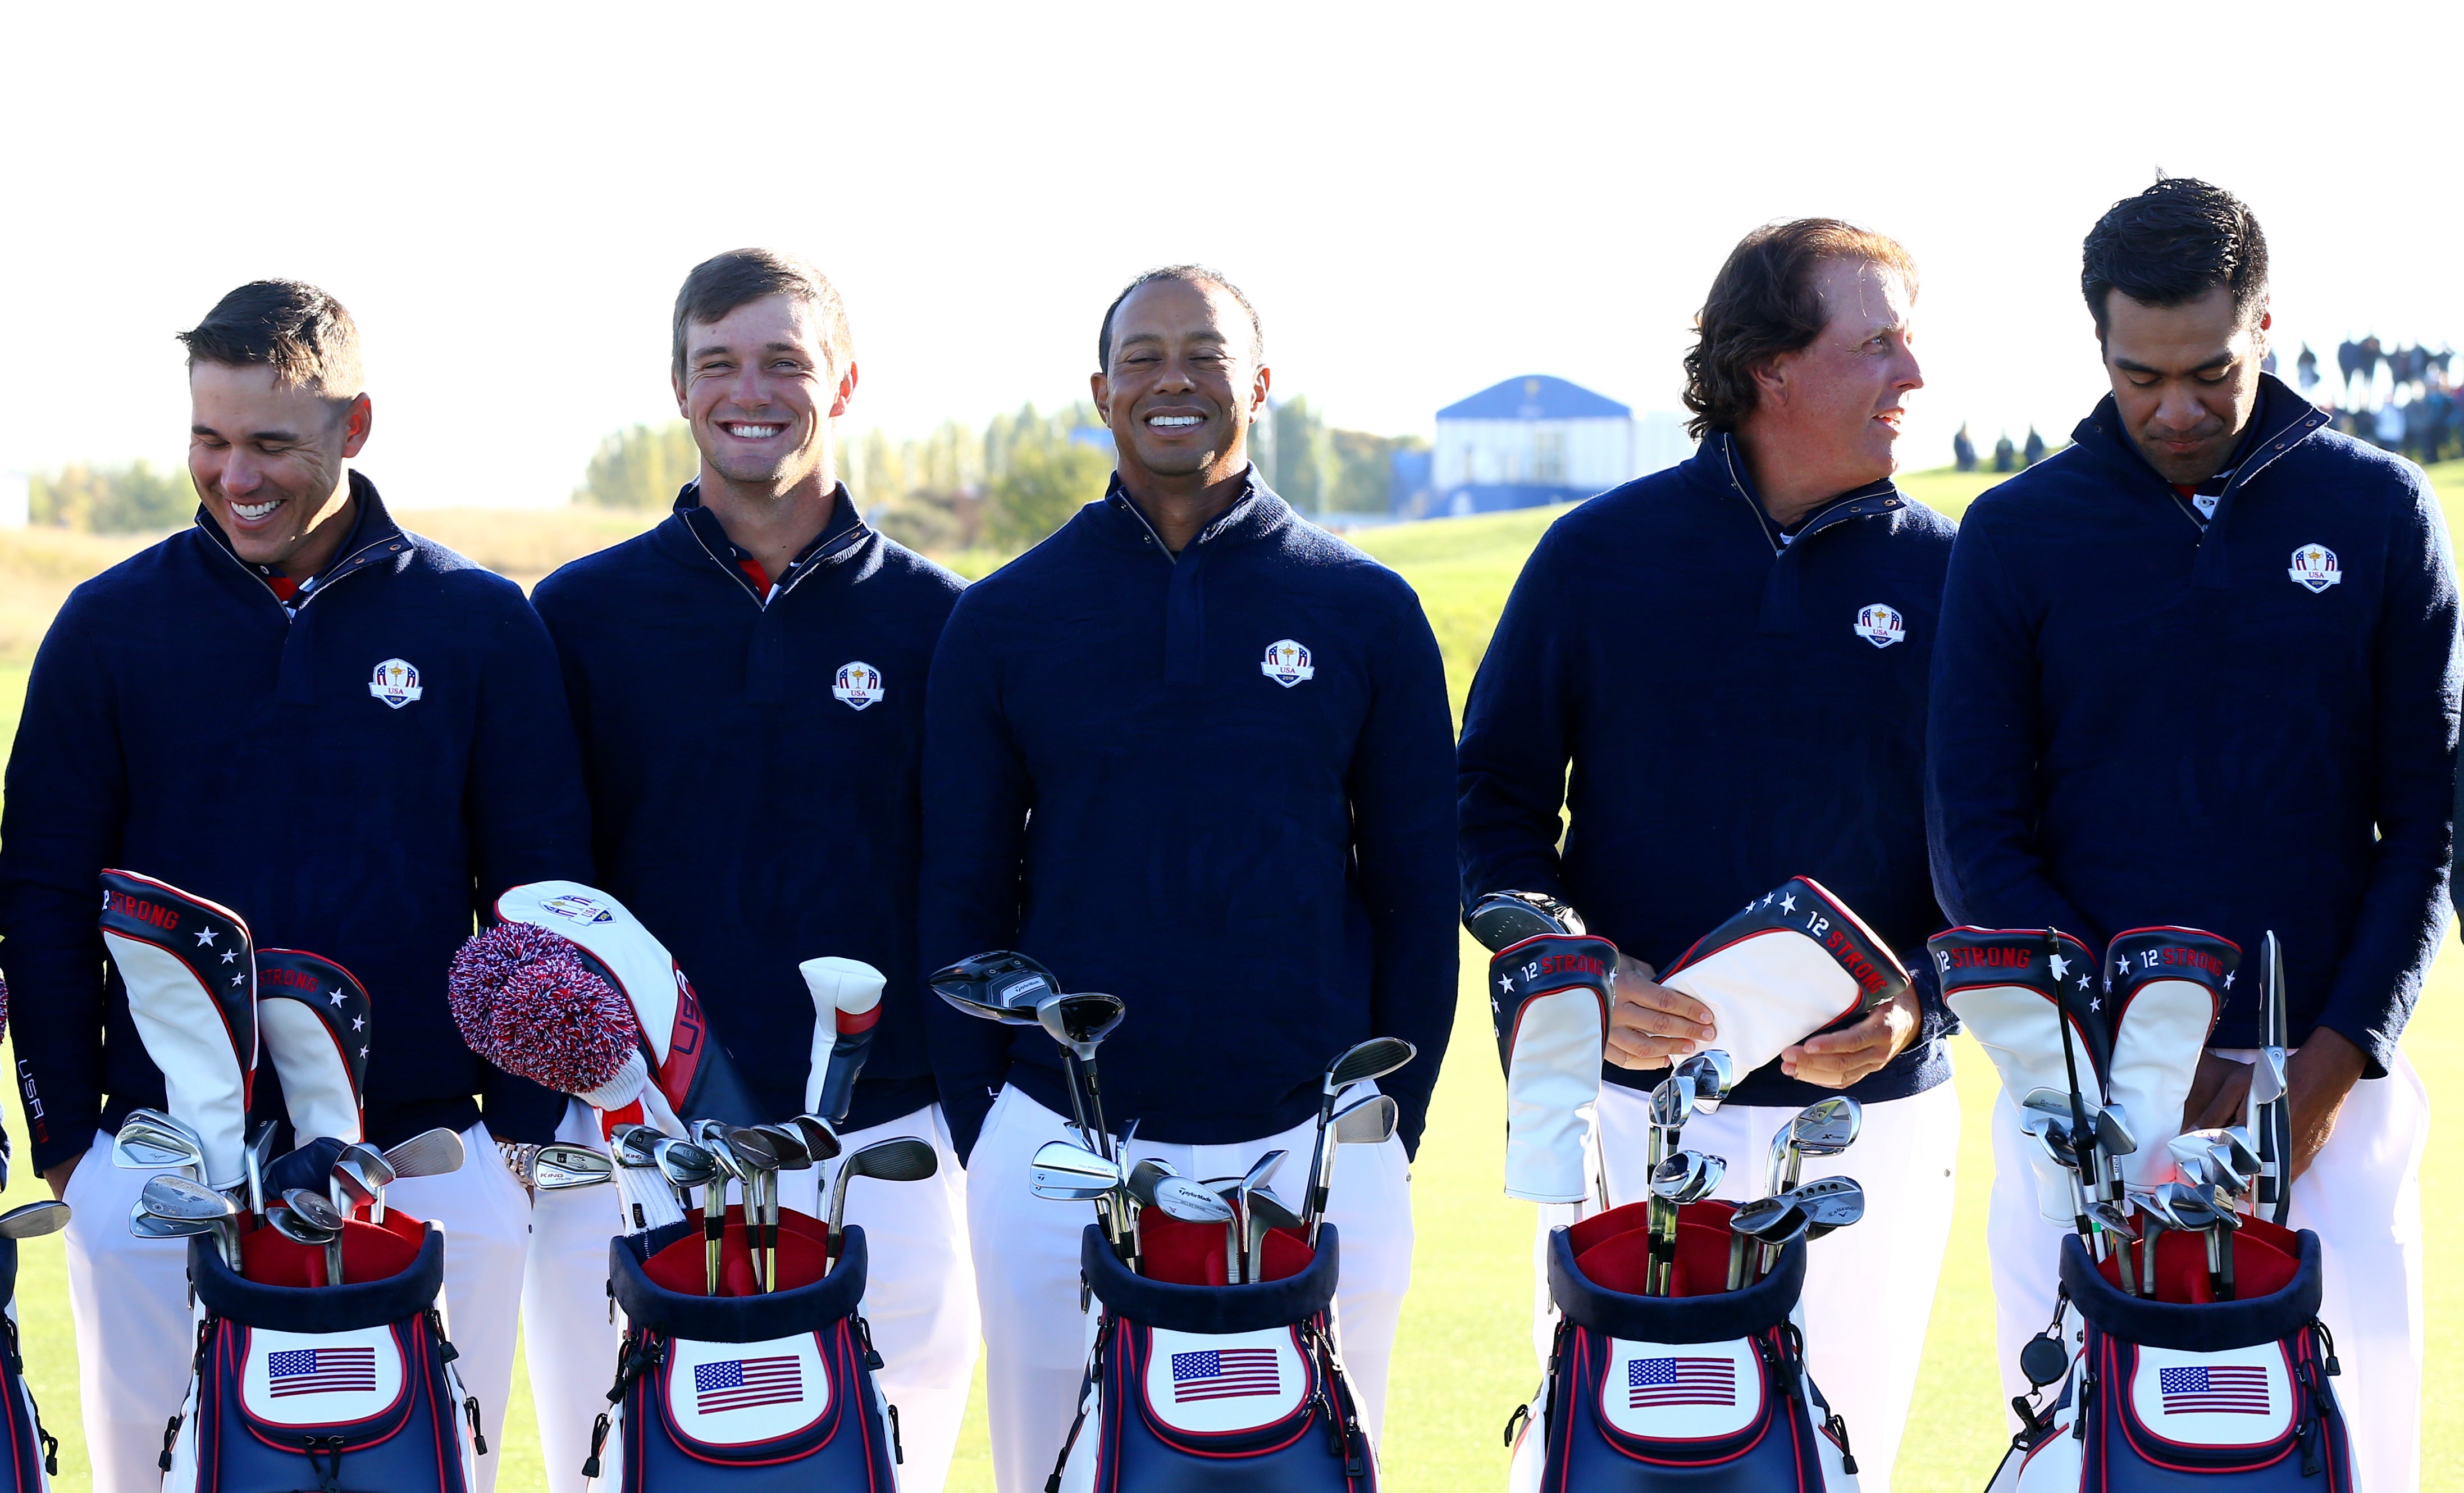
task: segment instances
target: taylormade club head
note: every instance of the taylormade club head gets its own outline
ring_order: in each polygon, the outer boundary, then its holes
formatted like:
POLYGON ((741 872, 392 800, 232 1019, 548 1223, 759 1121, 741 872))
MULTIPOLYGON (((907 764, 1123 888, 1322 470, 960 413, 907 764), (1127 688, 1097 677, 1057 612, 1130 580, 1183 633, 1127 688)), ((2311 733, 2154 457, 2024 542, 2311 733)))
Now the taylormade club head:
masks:
POLYGON ((584 1146, 566 1143, 551 1143, 540 1147, 533 1159, 532 1175, 534 1186, 541 1192, 565 1191, 613 1182, 614 1163, 609 1157, 584 1146))
POLYGON ((1124 1186, 1126 1179, 1119 1164, 1069 1141, 1055 1140, 1040 1147, 1031 1159, 1030 1183, 1033 1195, 1048 1200, 1092 1201, 1108 1195, 1124 1186))
POLYGON ((929 1143, 913 1137, 897 1137, 873 1143, 846 1157, 834 1181, 827 1221, 827 1236, 830 1253, 835 1257, 844 1236, 843 1217, 848 1183, 857 1176, 898 1182, 914 1181, 932 1177, 937 1170, 937 1154, 929 1143))
POLYGON ((1133 1165, 1128 1179, 1129 1191, 1141 1206, 1157 1208, 1168 1216, 1180 1221, 1202 1224, 1227 1222, 1233 1217, 1231 1204, 1217 1192, 1176 1172, 1165 1163, 1150 1157, 1133 1165))
POLYGON ((31 1239, 56 1233, 70 1221, 70 1208, 58 1200, 46 1199, 26 1204, 0 1214, 0 1237, 15 1240, 31 1239))
POLYGON ((466 1158, 466 1148, 460 1134, 448 1128, 439 1127, 419 1133, 384 1151, 382 1155, 398 1179, 451 1174, 461 1169, 466 1158))
POLYGON ((969 1014, 1008 1025, 1028 1026, 1041 1025, 1035 1010, 1042 999, 1060 991, 1052 971, 1033 959, 1014 951, 997 950, 970 957, 928 975, 928 984, 945 1002, 969 1014))

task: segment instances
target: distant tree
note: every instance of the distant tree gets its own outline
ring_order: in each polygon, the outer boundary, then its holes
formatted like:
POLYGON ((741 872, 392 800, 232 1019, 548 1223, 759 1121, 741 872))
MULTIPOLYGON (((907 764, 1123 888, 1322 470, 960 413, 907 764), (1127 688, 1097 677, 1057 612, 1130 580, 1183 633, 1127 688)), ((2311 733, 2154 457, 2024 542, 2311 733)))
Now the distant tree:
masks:
POLYGON ((33 475, 29 486, 29 523, 100 533, 133 533, 172 529, 188 521, 198 501, 186 471, 157 471, 142 459, 122 466, 99 467, 70 463, 55 473, 33 475))
POLYGON ((1326 510, 1330 485, 1329 473, 1332 463, 1329 435, 1323 419, 1302 397, 1271 407, 1273 468, 1268 483, 1296 510, 1307 515, 1320 513, 1326 510))
POLYGON ((1393 453, 1400 443, 1397 439, 1347 430, 1331 430, 1327 434, 1333 468, 1333 479, 1329 490, 1327 506, 1330 510, 1348 513, 1385 513, 1392 507, 1393 453))
POLYGON ((699 455, 687 425, 679 420, 657 426, 638 424, 607 436, 587 464, 584 484, 574 492, 573 501, 621 509, 661 508, 672 502, 682 487, 698 474, 699 455))
POLYGON ((1010 450, 1007 470, 991 482, 985 505, 984 531, 987 540, 1005 550, 1022 550, 1060 528, 1082 505, 1102 498, 1111 470, 1111 455, 1099 448, 1075 442, 1048 428, 1036 440, 1020 442, 1010 450))

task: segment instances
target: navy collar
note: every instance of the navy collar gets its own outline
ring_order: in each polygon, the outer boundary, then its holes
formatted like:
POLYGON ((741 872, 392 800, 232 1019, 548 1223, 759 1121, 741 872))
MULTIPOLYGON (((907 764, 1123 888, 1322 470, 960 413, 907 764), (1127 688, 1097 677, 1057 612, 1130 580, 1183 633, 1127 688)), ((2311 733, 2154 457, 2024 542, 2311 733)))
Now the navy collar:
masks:
MULTIPOLYGON (((1266 532, 1288 507, 1264 481, 1253 463, 1243 475, 1244 489, 1223 512, 1206 524, 1191 541, 1189 551, 1218 541, 1235 542, 1266 532)), ((1150 544, 1175 563, 1178 559, 1163 546, 1158 531, 1126 490, 1116 470, 1112 473, 1101 504, 1105 530, 1131 545, 1150 544)))
MULTIPOLYGON (((2274 375, 2260 373, 2259 397, 2225 474, 2224 493, 2229 494, 2244 485, 2267 466, 2330 422, 2330 417, 2274 375)), ((2157 491, 2178 498, 2171 484, 2149 462, 2119 419, 2118 401, 2109 392, 2072 432, 2075 443, 2101 456, 2106 465, 2142 476, 2157 491)))
MULTIPOLYGON (((372 481, 354 468, 346 476, 357 513, 352 525, 332 560, 315 576, 304 578, 288 602, 275 597, 293 614, 318 595, 321 595, 342 578, 375 564, 397 557, 410 546, 410 539, 392 519, 372 481)), ((202 501, 193 518, 194 526, 239 567, 263 584, 273 572, 244 560, 202 501)), ((268 595, 275 594, 268 585, 268 595)))
POLYGON ((765 604, 772 596, 784 594, 825 563, 850 548, 872 531, 862 521, 844 482, 835 485, 830 515, 823 529, 794 556, 784 573, 772 578, 772 592, 764 595, 742 567, 754 557, 730 540, 718 519, 701 502, 697 478, 682 486, 671 510, 709 556, 759 602, 765 604))
POLYGON ((1905 503, 1888 477, 1825 500, 1796 524, 1784 529, 1771 518, 1756 489, 1734 432, 1719 431, 1706 434, 1694 459, 1703 464, 1705 476, 1716 486, 1745 501, 1776 556, 1841 520, 1896 511, 1905 503))

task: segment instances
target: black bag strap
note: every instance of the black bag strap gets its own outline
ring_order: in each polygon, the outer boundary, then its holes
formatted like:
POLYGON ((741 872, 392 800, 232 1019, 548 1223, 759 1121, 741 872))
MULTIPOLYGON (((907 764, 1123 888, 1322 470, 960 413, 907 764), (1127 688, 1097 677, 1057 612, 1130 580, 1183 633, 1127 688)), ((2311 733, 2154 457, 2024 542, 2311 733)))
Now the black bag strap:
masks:
POLYGON ((1086 1423, 1092 1392, 1102 1376, 1107 1359, 1107 1349, 1111 1337, 1118 1330, 1119 1321, 1107 1311, 1099 1325, 1094 1346, 1083 1376, 1077 1412, 1058 1455, 1054 1468, 1045 1485, 1045 1493, 1060 1493, 1064 1472, 1075 1444, 1086 1423))

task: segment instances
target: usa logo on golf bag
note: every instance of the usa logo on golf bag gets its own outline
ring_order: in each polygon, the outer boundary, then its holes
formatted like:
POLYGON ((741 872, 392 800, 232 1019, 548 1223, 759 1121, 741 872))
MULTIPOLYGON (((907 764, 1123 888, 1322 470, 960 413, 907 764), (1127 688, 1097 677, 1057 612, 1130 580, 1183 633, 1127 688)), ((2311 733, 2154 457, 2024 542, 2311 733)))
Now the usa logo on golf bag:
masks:
POLYGON ((886 697, 882 674, 870 665, 859 660, 842 665, 837 671, 832 688, 833 697, 859 712, 886 697))
POLYGON ((832 1384, 815 1332, 807 1331, 795 1336, 752 1343, 702 1342, 676 1338, 671 1345, 672 1362, 667 1379, 669 1415, 677 1431, 690 1440, 711 1446, 743 1446, 798 1435, 813 1427, 831 1409, 832 1384))
POLYGON ((1309 649, 1293 640, 1287 638, 1274 642, 1266 648, 1262 666, 1263 674, 1287 689, 1314 677, 1309 649))
POLYGON ((2334 551, 2320 544, 2312 543, 2298 547, 2292 554, 2288 575, 2291 580, 2316 593, 2321 593, 2328 588, 2341 582, 2340 563, 2334 551))
POLYGON ((1892 607, 1880 603, 1864 606, 1859 613, 1852 630, 1878 648, 1886 648, 1906 638, 1904 618, 1892 607))
POLYGON ((392 657, 376 665, 369 686, 369 693, 394 710, 422 698, 419 671, 401 657, 392 657))

